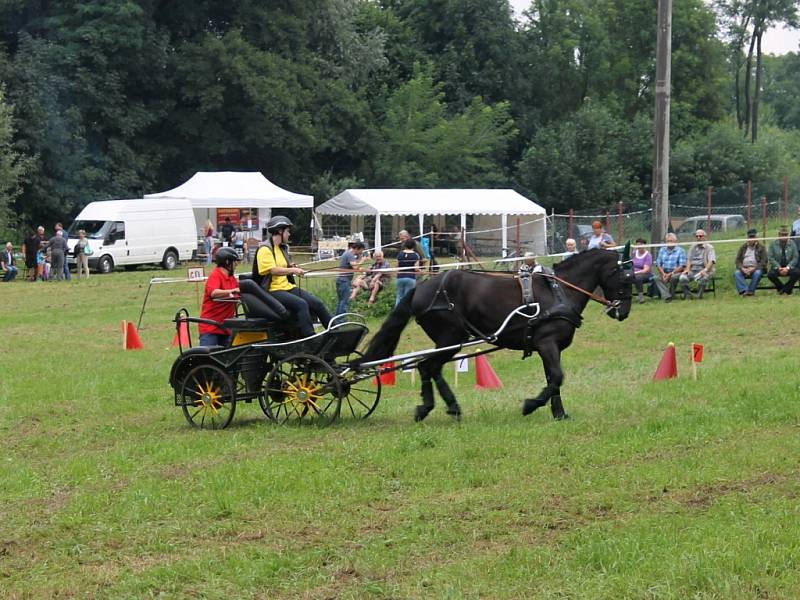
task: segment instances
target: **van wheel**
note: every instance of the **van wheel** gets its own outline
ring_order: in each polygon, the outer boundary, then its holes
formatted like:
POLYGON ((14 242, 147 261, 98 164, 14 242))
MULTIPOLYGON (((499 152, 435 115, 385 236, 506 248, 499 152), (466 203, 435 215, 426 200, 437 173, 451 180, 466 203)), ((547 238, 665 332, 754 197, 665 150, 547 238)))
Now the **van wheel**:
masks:
POLYGON ((105 255, 99 259, 97 265, 97 271, 102 274, 108 274, 113 271, 114 267, 113 259, 109 255, 105 255))
POLYGON ((165 270, 171 270, 175 269, 178 263, 178 257, 176 253, 172 250, 167 250, 165 253, 162 261, 162 265, 165 270))

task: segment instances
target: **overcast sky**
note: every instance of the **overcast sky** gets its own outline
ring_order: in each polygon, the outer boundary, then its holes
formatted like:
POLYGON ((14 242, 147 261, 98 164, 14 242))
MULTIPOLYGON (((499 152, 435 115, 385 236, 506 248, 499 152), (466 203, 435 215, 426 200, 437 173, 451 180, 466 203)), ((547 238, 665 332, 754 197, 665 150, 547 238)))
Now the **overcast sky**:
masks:
MULTIPOLYGON (((800 50, 800 30, 774 29, 768 31, 764 36, 762 42, 762 51, 766 53, 779 54, 800 50)), ((510 0, 511 4, 519 17, 523 11, 531 5, 531 0, 510 0)))

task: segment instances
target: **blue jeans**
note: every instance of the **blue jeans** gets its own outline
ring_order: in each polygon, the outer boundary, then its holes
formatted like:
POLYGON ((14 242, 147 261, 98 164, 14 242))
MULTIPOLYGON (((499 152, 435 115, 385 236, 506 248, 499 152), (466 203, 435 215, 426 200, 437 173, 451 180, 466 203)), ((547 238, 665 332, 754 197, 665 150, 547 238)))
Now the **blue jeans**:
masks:
POLYGON ((302 337, 308 337, 314 334, 311 313, 313 312, 319 319, 326 328, 331 320, 331 316, 324 304, 321 300, 312 294, 297 287, 289 291, 274 291, 270 292, 273 296, 291 312, 295 318, 301 331, 302 337))
POLYGON ((6 273, 3 277, 3 281, 13 281, 17 275, 18 271, 17 267, 12 265, 8 265, 6 273))
POLYGON ((220 346, 227 347, 230 340, 230 336, 228 335, 211 333, 200 333, 200 346, 220 346))
POLYGON ((747 292, 754 294, 759 282, 763 275, 762 271, 759 269, 754 270, 751 276, 751 280, 749 286, 746 282, 746 277, 738 268, 734 273, 735 282, 737 290, 740 294, 747 292))
POLYGON ((416 284, 416 278, 398 278, 396 282, 396 301, 395 306, 397 306, 401 301, 409 292, 415 288, 416 284))
POLYGON ((213 238, 206 236, 204 244, 206 256, 206 263, 211 265, 212 261, 213 238))
POLYGON ((335 315, 339 315, 348 312, 352 283, 350 279, 337 277, 336 282, 336 288, 338 299, 335 315))

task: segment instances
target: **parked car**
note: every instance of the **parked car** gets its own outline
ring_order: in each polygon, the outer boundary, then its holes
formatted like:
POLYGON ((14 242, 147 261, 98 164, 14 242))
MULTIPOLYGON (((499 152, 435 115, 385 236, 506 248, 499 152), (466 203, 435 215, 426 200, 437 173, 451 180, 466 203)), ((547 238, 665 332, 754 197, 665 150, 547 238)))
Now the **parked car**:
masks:
POLYGON ((703 229, 711 236, 721 233, 744 228, 746 224, 745 218, 741 215, 731 214, 719 214, 710 216, 710 224, 708 215, 697 216, 689 217, 678 225, 675 229, 675 233, 679 240, 684 241, 693 240, 696 229, 703 229))

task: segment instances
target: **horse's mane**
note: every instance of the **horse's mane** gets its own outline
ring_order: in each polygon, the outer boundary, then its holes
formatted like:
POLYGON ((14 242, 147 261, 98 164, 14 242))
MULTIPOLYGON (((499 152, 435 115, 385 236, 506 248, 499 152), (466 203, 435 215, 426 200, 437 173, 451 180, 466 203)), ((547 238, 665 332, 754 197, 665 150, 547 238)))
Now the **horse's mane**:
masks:
POLYGON ((594 248, 596 249, 586 250, 565 258, 564 260, 554 264, 553 268, 557 273, 569 271, 575 267, 580 266, 591 257, 607 255, 606 253, 617 252, 613 250, 594 248))

